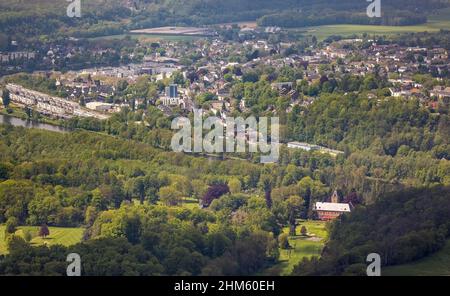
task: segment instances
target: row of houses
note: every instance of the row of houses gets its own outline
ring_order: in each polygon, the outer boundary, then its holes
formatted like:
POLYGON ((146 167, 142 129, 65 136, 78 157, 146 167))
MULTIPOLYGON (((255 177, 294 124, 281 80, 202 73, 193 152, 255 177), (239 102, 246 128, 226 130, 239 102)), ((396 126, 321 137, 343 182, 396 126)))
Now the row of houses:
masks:
POLYGON ((439 86, 435 86, 431 92, 430 90, 430 96, 440 98, 438 99, 450 98, 450 87, 439 86))
POLYGON ((31 108, 43 114, 64 119, 71 118, 76 116, 83 117, 91 117, 99 119, 108 119, 107 115, 83 108, 77 103, 61 98, 49 95, 25 88, 19 85, 8 83, 6 86, 10 93, 11 101, 22 106, 31 108))
POLYGON ((27 60, 34 59, 36 58, 36 54, 35 52, 23 51, 15 51, 13 52, 9 52, 1 53, 0 51, 0 63, 7 63, 18 60, 23 60, 23 59, 27 60))

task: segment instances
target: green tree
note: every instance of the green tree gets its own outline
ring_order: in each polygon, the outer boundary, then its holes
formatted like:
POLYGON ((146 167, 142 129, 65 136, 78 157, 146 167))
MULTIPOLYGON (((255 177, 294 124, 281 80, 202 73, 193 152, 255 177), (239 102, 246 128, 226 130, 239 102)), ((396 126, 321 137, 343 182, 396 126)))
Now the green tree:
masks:
POLYGON ((141 203, 142 205, 145 199, 145 191, 146 187, 145 178, 143 177, 139 177, 134 180, 133 188, 133 192, 139 197, 140 204, 141 203))
POLYGON ((179 203, 182 196, 182 193, 177 190, 172 186, 164 186, 166 187, 161 187, 159 190, 159 196, 161 201, 167 205, 174 206, 178 204, 179 203))
POLYGON ((228 182, 228 186, 229 188, 231 193, 233 194, 240 193, 241 191, 241 183, 238 178, 233 178, 228 182))
POLYGON ((12 234, 15 233, 16 229, 18 225, 18 221, 17 218, 13 217, 9 217, 6 223, 6 227, 5 229, 6 233, 12 234))
POLYGON ((15 235, 12 235, 8 237, 7 242, 7 248, 9 252, 13 256, 17 254, 22 256, 26 254, 27 256, 29 253, 29 245, 24 239, 19 236, 15 235))
POLYGON ((9 105, 11 100, 10 98, 10 94, 9 90, 5 89, 3 89, 2 96, 2 102, 6 109, 9 105))
POLYGON ((294 195, 289 197, 286 202, 287 204, 288 216, 288 220, 290 227, 290 235, 296 235, 296 219, 299 215, 301 209, 303 205, 303 200, 301 197, 297 196, 294 195))
POLYGON ((259 184, 260 188, 264 191, 266 204, 267 208, 269 208, 269 210, 272 206, 272 199, 271 195, 273 183, 273 177, 269 175, 262 175, 260 179, 259 184))
POLYGON ((197 200, 201 200, 199 199, 202 198, 208 189, 208 187, 204 181, 198 179, 194 179, 191 183, 193 195, 197 200))

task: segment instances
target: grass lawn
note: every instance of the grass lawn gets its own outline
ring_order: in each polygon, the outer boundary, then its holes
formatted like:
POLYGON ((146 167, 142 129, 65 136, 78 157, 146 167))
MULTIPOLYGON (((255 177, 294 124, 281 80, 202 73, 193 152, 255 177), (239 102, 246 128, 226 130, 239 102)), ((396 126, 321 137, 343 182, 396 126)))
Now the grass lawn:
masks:
MULTIPOLYGON (((289 242, 291 246, 291 249, 287 250, 280 249, 280 254, 279 263, 271 267, 263 272, 264 275, 289 275, 292 271, 294 266, 300 262, 305 257, 309 258, 313 256, 320 256, 322 250, 324 246, 325 240, 327 237, 327 232, 325 228, 326 223, 321 221, 314 221, 310 220, 308 221, 302 221, 296 230, 297 234, 296 236, 289 236, 289 242), (308 236, 304 237, 300 235, 300 230, 303 225, 307 228, 308 236)), ((289 233, 289 227, 285 227, 282 232, 289 233)))
MULTIPOLYGON (((82 228, 73 228, 53 227, 49 227, 50 233, 48 237, 44 239, 36 235, 40 228, 36 226, 19 226, 15 234, 23 237, 23 230, 27 230, 33 233, 35 237, 31 240, 31 244, 35 246, 46 244, 49 245, 53 245, 60 244, 66 246, 73 245, 81 241, 82 236, 84 229, 82 228)), ((4 235, 5 229, 5 225, 0 225, 0 254, 4 254, 7 253, 6 241, 4 235)))
MULTIPOLYGON (((199 208, 199 202, 197 199, 190 197, 183 197, 181 202, 176 206, 172 206, 175 207, 180 207, 190 209, 199 208)), ((164 203, 159 200, 158 202, 157 200, 157 204, 161 205, 165 205, 165 203, 164 203)), ((138 201, 134 203, 139 205, 139 201, 138 201)))
POLYGON ((450 241, 449 239, 443 249, 431 255, 419 260, 412 263, 395 266, 386 267, 381 269, 381 274, 384 276, 450 276, 450 241))
POLYGON ((185 197, 180 205, 181 206, 190 209, 199 208, 199 203, 197 199, 190 197, 185 197))

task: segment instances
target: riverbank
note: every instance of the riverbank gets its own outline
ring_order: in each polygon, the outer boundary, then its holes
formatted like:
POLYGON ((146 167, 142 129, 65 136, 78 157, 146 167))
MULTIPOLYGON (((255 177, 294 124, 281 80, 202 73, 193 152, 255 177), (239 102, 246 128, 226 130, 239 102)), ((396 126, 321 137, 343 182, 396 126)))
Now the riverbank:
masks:
POLYGON ((10 125, 18 127, 33 128, 42 129, 55 132, 63 133, 70 132, 71 130, 61 126, 45 123, 40 122, 27 119, 24 119, 10 115, 0 114, 0 124, 10 125))
POLYGON ((35 122, 48 124, 62 127, 63 125, 63 121, 54 119, 44 116, 43 117, 40 113, 37 117, 33 118, 30 118, 26 113, 23 108, 20 107, 12 103, 11 103, 9 107, 7 109, 3 106, 0 107, 0 114, 3 115, 13 117, 24 120, 32 121, 35 122))

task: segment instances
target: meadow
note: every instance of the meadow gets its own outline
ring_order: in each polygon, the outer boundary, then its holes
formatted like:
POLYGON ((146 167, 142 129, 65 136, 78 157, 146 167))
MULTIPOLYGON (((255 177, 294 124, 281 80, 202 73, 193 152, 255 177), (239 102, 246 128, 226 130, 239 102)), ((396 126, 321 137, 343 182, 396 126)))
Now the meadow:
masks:
MULTIPOLYGON (((266 275, 290 275, 295 265, 297 265, 304 257, 309 258, 315 256, 320 257, 323 248, 327 237, 326 222, 309 220, 307 221, 301 221, 297 227, 295 236, 289 236, 289 243, 291 247, 290 249, 279 249, 280 252, 279 263, 265 270, 263 274, 266 275), (301 236, 300 231, 302 226, 305 226, 307 230, 307 236, 301 236)), ((289 233, 289 228, 287 227, 283 228, 283 233, 289 233)))
MULTIPOLYGON (((82 236, 84 229, 82 228, 75 228, 53 227, 49 227, 50 235, 45 238, 39 237, 37 234, 39 230, 39 226, 19 226, 16 231, 15 234, 22 237, 24 236, 24 231, 29 231, 33 234, 33 238, 30 243, 34 246, 44 245, 45 244, 50 246, 59 244, 61 245, 68 246, 73 245, 81 241, 82 236)), ((0 254, 5 254, 8 252, 7 249, 5 237, 5 226, 0 224, 0 254)))

